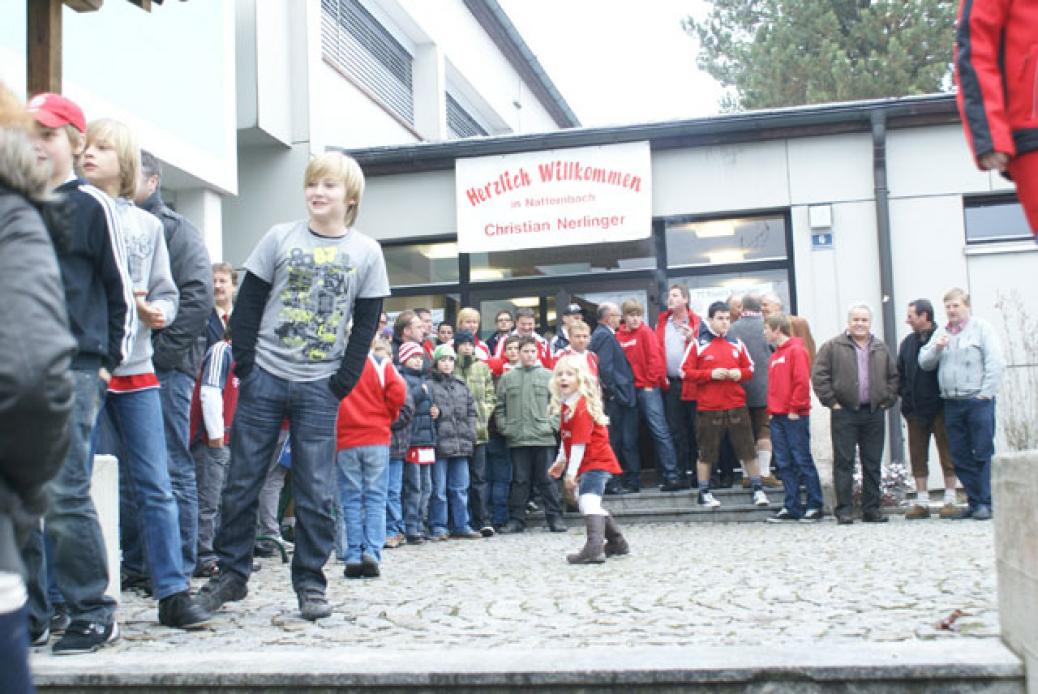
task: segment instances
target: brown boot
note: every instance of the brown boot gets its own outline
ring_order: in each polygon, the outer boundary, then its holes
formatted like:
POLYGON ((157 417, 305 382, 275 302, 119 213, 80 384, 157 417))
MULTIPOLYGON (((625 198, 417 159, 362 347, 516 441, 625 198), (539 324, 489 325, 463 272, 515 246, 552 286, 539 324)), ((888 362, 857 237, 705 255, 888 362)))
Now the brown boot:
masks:
POLYGON ((905 514, 905 518, 908 520, 925 519, 930 517, 930 510, 928 506, 917 503, 910 508, 905 514))
POLYGON ((604 537, 604 531, 607 517, 600 515, 590 515, 585 517, 587 540, 585 545, 579 553, 567 555, 567 561, 571 564, 603 563, 606 557, 603 551, 604 537))
POLYGON ((604 548, 606 557, 625 555, 630 552, 629 546, 613 517, 611 515, 606 516, 605 527, 605 531, 606 543, 604 548))

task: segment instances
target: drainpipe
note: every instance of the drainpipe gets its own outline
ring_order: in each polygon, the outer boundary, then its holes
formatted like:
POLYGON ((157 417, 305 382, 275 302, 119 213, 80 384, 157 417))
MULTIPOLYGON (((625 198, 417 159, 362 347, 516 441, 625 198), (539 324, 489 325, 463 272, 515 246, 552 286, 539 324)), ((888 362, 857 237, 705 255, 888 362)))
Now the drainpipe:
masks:
MULTIPOLYGON (((870 116, 873 144, 874 195, 876 210, 877 236, 880 263, 881 303, 884 339, 890 352, 895 353, 897 348, 895 307, 893 303, 893 272, 889 212, 889 191, 887 185, 886 146, 886 113, 882 110, 874 110, 870 116)), ((904 463, 904 440, 901 426, 900 401, 888 410, 888 427, 890 435, 890 458, 892 462, 904 463)))

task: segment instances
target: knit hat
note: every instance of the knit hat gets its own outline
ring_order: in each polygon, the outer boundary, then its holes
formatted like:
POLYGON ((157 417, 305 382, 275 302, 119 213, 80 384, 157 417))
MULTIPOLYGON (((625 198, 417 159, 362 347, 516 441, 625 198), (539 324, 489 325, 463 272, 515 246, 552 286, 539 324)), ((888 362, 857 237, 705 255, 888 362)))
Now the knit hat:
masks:
POLYGON ((472 333, 464 330, 459 330, 454 336, 453 340, 455 347, 463 343, 474 343, 474 337, 472 333))
POLYGON ((400 346, 398 354, 400 364, 405 364, 408 360, 414 356, 422 354, 423 350, 419 344, 414 342, 405 342, 400 346))
POLYGON ((446 357, 455 358, 455 360, 457 355, 451 345, 443 344, 436 347, 433 353, 433 360, 438 361, 446 357))

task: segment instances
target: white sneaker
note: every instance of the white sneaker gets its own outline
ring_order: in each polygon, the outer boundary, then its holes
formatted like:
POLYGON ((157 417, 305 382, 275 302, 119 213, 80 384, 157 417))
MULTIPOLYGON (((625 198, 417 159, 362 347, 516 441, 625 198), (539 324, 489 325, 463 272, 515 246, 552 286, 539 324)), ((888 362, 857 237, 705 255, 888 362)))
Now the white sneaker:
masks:
POLYGON ((721 506, 721 502, 716 499, 710 491, 699 494, 698 501, 698 505, 705 507, 714 508, 721 506))
POLYGON ((761 507, 765 507, 769 506, 769 500, 764 490, 760 489, 753 492, 753 503, 757 506, 761 507))

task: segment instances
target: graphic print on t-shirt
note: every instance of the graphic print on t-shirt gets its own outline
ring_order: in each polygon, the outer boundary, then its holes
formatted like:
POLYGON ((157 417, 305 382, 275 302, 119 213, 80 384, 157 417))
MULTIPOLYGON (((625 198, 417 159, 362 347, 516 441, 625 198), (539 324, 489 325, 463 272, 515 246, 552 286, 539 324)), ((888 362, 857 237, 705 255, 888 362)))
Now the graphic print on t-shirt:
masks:
POLYGON ((324 360, 334 345, 348 308, 349 284, 355 281, 356 268, 352 266, 348 255, 339 253, 337 247, 316 247, 311 254, 300 248, 292 248, 287 265, 288 273, 287 283, 280 296, 281 306, 276 333, 282 345, 290 349, 300 349, 307 359, 317 361, 324 360))

